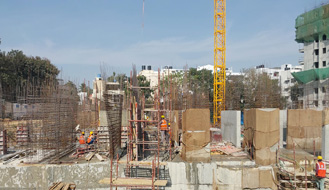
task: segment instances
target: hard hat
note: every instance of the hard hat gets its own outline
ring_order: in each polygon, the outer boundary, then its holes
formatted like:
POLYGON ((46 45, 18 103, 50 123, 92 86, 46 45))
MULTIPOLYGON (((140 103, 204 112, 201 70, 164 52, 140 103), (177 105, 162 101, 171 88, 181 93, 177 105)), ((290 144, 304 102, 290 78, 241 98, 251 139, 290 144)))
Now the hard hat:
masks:
POLYGON ((318 156, 317 158, 318 160, 322 160, 323 159, 322 156, 318 156))
POLYGON ((170 125, 170 123, 167 124, 170 125))
POLYGON ((84 132, 80 133, 83 135, 86 133, 84 132))
POLYGON ((161 118, 165 118, 164 114, 163 116, 162 114, 161 118))
POLYGON ((90 134, 91 136, 93 133, 93 131, 91 131, 90 134))

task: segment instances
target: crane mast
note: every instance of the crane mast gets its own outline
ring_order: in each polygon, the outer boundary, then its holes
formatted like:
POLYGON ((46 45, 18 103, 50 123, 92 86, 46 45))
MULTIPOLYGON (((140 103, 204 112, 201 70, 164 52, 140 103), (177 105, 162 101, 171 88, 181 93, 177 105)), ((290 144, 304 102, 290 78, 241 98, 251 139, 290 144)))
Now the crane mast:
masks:
POLYGON ((214 91, 213 104, 213 114, 214 124, 216 127, 220 127, 221 121, 221 111, 225 109, 225 94, 226 72, 226 0, 214 0, 214 86, 213 93, 214 91))

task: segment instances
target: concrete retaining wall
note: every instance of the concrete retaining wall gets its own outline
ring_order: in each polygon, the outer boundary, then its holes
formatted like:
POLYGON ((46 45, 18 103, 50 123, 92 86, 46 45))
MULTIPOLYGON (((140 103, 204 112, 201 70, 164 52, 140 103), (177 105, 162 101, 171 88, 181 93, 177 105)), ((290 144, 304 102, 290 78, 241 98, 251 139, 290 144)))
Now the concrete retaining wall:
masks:
MULTIPOLYGON (((110 164, 108 160, 107 162, 102 162, 86 164, 62 165, 40 165, 18 166, 0 166, 0 189, 48 189, 52 183, 61 181, 64 182, 71 182, 76 184, 78 189, 89 189, 98 190, 109 189, 109 184, 99 184, 100 179, 109 178, 110 174, 109 168, 110 164)), ((249 168, 254 168, 258 170, 254 162, 245 160, 247 161, 228 161, 205 163, 168 162, 167 167, 169 171, 169 181, 166 190, 212 190, 216 188, 229 190, 242 189, 246 185, 243 181, 243 176, 247 174, 243 170, 249 168)), ((123 176, 123 168, 119 168, 120 175, 123 176)), ((117 188, 121 190, 125 188, 117 188)))
POLYGON ((55 182, 64 182, 73 183, 77 184, 77 189, 101 189, 110 187, 107 185, 99 184, 98 181, 106 177, 110 177, 109 162, 100 162, 96 163, 85 164, 59 165, 36 165, 20 166, 0 165, 0 189, 35 189, 39 190, 43 189, 47 189, 55 182))

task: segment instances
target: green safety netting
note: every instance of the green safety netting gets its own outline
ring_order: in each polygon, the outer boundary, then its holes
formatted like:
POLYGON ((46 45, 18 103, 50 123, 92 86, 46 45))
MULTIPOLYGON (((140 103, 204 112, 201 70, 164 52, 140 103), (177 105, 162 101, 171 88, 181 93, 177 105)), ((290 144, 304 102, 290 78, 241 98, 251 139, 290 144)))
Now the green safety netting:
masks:
POLYGON ((312 81, 319 80, 323 80, 329 78, 329 67, 325 68, 315 69, 313 69, 299 72, 291 73, 294 78, 299 82, 304 84, 308 83, 312 81))
POLYGON ((322 35, 324 34, 328 35, 329 33, 329 4, 322 6, 311 11, 309 11, 297 17, 295 26, 296 30, 296 41, 300 43, 309 42, 311 42, 317 39, 321 39, 322 35))

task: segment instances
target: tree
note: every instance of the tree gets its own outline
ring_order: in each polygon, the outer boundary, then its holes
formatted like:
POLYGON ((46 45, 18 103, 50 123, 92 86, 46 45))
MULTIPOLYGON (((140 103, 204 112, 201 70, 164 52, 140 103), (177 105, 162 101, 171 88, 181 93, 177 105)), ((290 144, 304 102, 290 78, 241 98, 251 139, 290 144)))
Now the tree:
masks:
MULTIPOLYGON (((138 86, 143 87, 150 87, 150 81, 148 81, 144 75, 139 75, 137 78, 138 82, 138 86)), ((141 89, 141 90, 143 93, 145 97, 145 99, 147 99, 151 97, 151 92, 152 94, 153 90, 149 88, 143 88, 145 89, 141 89)))
POLYGON ((283 108, 286 104, 285 99, 281 97, 281 90, 279 85, 278 80, 273 80, 269 77, 267 73, 257 73, 255 69, 248 69, 243 71, 244 75, 241 77, 233 79, 229 79, 226 84, 226 107, 229 109, 238 109, 263 108, 283 108))
POLYGON ((56 78, 59 72, 56 66, 52 65, 49 59, 37 57, 29 57, 25 55, 22 51, 17 50, 13 50, 7 53, 5 52, 0 52, 0 79, 3 90, 4 98, 8 101, 16 101, 16 97, 19 92, 23 91, 22 87, 33 86, 40 86, 44 84, 56 83, 56 78))
POLYGON ((79 92, 87 92, 88 97, 92 92, 92 89, 84 83, 80 83, 82 84, 79 86, 79 92))

